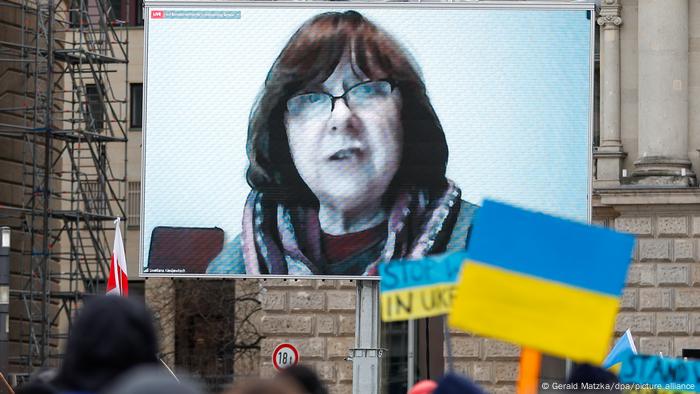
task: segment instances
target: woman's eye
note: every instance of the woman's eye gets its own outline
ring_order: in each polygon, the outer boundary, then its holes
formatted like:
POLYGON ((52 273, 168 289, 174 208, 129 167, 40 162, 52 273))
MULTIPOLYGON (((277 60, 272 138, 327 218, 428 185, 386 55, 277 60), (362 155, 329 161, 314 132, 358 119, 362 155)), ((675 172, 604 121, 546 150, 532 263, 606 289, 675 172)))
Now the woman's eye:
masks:
POLYGON ((301 96, 302 100, 302 102, 307 104, 311 104, 319 102, 323 99, 323 95, 319 94, 309 94, 301 96))
POLYGON ((376 89, 375 89, 373 85, 367 84, 366 85, 362 85, 357 88, 358 92, 356 93, 363 95, 369 95, 374 94, 376 89))

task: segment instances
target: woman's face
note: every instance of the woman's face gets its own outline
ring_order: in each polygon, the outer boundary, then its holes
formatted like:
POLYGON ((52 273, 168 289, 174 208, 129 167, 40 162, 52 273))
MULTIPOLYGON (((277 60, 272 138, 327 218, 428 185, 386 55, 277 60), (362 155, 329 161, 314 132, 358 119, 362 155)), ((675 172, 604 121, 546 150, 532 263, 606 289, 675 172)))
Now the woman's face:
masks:
POLYGON ((403 136, 401 120, 401 99, 400 92, 386 83, 360 84, 371 80, 357 67, 352 67, 347 54, 341 60, 332 74, 320 86, 309 86, 301 93, 324 92, 337 97, 346 94, 346 100, 335 98, 332 112, 329 97, 317 95, 296 96, 297 102, 289 101, 285 115, 285 123, 292 159, 300 176, 319 200, 320 204, 346 211, 350 211, 377 206, 400 166, 403 136), (319 105, 317 101, 323 101, 327 105, 319 105))

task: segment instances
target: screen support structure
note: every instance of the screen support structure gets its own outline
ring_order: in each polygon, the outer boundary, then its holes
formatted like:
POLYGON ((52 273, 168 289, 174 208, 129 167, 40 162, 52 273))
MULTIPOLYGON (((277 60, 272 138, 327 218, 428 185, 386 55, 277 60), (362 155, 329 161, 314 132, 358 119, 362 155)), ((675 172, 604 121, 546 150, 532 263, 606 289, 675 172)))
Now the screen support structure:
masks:
POLYGON ((381 358, 386 350, 380 347, 379 294, 379 281, 375 280, 357 280, 355 344, 354 348, 350 349, 349 359, 353 361, 353 394, 379 394, 381 379, 381 358))
POLYGON ((412 319, 407 322, 408 327, 407 328, 408 343, 407 346, 407 364, 408 368, 407 381, 407 386, 408 388, 412 387, 415 382, 415 377, 416 373, 415 362, 416 340, 416 321, 412 319))

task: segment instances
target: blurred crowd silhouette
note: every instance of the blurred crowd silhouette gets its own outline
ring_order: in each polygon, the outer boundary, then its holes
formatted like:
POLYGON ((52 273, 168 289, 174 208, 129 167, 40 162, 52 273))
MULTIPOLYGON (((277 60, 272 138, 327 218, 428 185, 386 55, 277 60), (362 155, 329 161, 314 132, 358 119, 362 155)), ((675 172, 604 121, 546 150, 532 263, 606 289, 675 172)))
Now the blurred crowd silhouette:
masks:
MULTIPOLYGON (((16 389, 16 394, 197 394, 205 392, 197 383, 175 376, 158 358, 158 342, 153 316, 143 303, 119 296, 101 296, 89 300, 78 316, 67 342, 63 362, 59 369, 41 369, 34 373, 30 380, 16 389)), ((301 365, 286 368, 272 379, 247 380, 233 385, 226 393, 231 394, 328 394, 327 389, 313 370, 301 365)))
MULTIPOLYGON (((34 373, 30 380, 16 389, 17 394, 197 394, 206 392, 194 382, 175 376, 158 357, 158 343, 153 316, 143 303, 117 296, 103 296, 90 299, 78 316, 67 342, 64 361, 59 369, 41 369, 34 373)), ((297 365, 283 370, 270 379, 259 379, 237 382, 224 393, 229 394, 329 394, 327 389, 314 370, 303 365, 297 365)), ((409 389, 408 394, 480 394, 486 392, 467 378, 453 373, 448 373, 438 381, 422 380, 409 389)), ((579 365, 572 372, 568 382, 608 383, 616 381, 616 376, 606 370, 588 365, 579 365)))

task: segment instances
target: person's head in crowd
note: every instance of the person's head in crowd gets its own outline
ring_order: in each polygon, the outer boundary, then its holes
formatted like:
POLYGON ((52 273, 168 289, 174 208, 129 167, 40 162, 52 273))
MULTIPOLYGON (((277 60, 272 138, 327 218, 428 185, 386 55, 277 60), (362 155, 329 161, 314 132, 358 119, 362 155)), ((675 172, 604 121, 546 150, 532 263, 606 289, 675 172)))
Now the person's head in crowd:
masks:
POLYGON ((45 382, 28 382, 17 387, 14 392, 16 394, 59 394, 59 392, 52 384, 45 382))
POLYGON ((279 380, 279 379, 254 379, 236 383, 225 394, 305 394, 304 389, 300 385, 293 382, 279 380))
POLYGON ((432 380, 421 380, 413 385, 408 391, 408 394, 432 394, 437 387, 437 383, 432 380))
POLYGON ((437 387, 433 392, 433 394, 485 394, 485 392, 477 385, 466 377, 453 373, 449 373, 439 380, 437 387))
POLYGON ((326 388, 315 371, 307 366, 301 365, 296 365, 281 370, 275 378, 283 383, 290 382, 299 386, 303 390, 305 394, 329 394, 326 388))
POLYGON ((156 365, 158 361, 157 355, 158 346, 153 317, 144 304, 124 297, 112 296, 100 296, 86 300, 83 308, 79 313, 69 335, 62 364, 54 383, 56 387, 63 391, 99 392, 120 375, 133 367, 150 364, 156 365))
POLYGON ((198 394, 202 392, 195 385, 188 381, 181 381, 177 379, 161 365, 150 365, 146 366, 134 368, 119 377, 100 394, 198 394))
MULTIPOLYGON (((600 367, 583 363, 585 364, 578 364, 571 372, 567 381, 567 382, 572 384, 577 383, 580 388, 576 392, 581 392, 582 383, 603 384, 609 384, 613 385, 619 382, 618 377, 613 373, 600 367)), ((612 393, 620 393, 619 388, 605 392, 612 393)))

